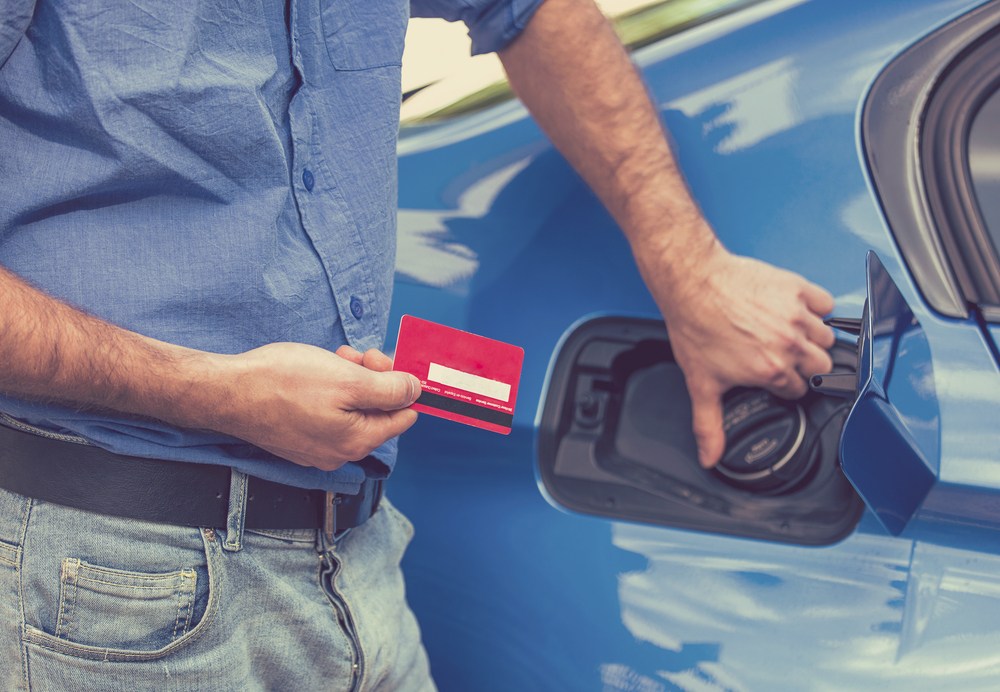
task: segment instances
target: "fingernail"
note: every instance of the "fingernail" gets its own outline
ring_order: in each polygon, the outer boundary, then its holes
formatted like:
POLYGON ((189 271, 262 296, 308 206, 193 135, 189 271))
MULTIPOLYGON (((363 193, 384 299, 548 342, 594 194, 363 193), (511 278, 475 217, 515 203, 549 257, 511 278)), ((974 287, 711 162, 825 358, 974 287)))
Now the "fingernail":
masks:
POLYGON ((421 395, 422 389, 420 381, 417 377, 411 374, 409 376, 411 388, 411 393, 410 404, 414 403, 419 397, 421 395))

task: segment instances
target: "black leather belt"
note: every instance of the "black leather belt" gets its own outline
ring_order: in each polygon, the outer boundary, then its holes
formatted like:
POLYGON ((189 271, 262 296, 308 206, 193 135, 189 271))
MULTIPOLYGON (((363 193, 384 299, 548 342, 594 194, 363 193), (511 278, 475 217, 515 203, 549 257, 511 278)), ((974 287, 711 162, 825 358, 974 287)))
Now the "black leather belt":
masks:
MULTIPOLYGON (((96 513, 177 525, 223 528, 227 525, 231 472, 229 467, 117 455, 97 447, 49 438, 0 425, 0 487, 39 500, 96 513)), ((368 479, 358 495, 351 495, 298 488, 249 476, 245 529, 321 529, 329 535, 358 526, 375 513, 382 495, 384 482, 368 479)))

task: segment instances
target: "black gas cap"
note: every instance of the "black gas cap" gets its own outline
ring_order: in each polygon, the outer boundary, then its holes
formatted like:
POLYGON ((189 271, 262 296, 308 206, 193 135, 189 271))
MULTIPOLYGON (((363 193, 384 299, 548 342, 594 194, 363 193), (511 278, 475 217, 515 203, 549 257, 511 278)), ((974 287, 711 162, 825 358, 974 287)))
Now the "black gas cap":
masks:
POLYGON ((764 390, 752 389, 734 391, 725 399, 723 424, 726 435, 726 449, 716 471, 731 485, 753 492, 779 492, 803 477, 808 470, 809 462, 804 443, 807 425, 805 411, 796 403, 783 400, 764 390))
MULTIPOLYGON (((838 542, 855 530, 866 506, 841 470, 837 458, 841 430, 849 402, 813 390, 797 401, 787 402, 759 388, 736 388, 723 399, 727 442, 726 461, 708 472, 700 466, 692 422, 692 407, 683 372, 675 361, 663 320, 602 315, 576 324, 567 332, 551 362, 538 419, 537 442, 538 474, 550 499, 567 510, 611 519, 781 543, 820 546, 838 542)), ((830 352, 836 374, 855 371, 859 356, 854 342, 838 341, 830 352)))

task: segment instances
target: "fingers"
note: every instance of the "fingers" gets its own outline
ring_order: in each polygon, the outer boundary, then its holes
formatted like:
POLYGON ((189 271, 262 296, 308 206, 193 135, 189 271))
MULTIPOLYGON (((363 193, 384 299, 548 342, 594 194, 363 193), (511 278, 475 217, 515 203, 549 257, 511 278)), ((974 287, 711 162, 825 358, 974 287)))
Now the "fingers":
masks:
POLYGON ((398 372, 378 372, 368 371, 361 384, 360 390, 352 404, 352 408, 359 409, 379 409, 383 411, 392 411, 405 408, 413 404, 420 395, 421 389, 420 381, 414 376, 408 373, 398 372))
MULTIPOLYGON (((799 347, 801 351, 795 361, 791 362, 782 370, 759 384, 773 393, 785 399, 796 399, 802 397, 809 391, 808 380, 812 375, 831 372, 833 366, 832 359, 827 351, 814 343, 803 339, 799 347)), ((750 381, 746 384, 755 384, 750 381)))
POLYGON ((381 352, 377 349, 369 349, 363 354, 348 345, 343 345, 335 352, 338 356, 355 364, 377 372, 382 372, 391 371, 393 360, 381 352))
POLYGON ((417 412, 407 409, 421 394, 420 380, 410 374, 390 371, 392 360, 374 348, 363 354, 348 346, 339 347, 335 355, 321 348, 295 343, 278 343, 267 345, 232 358, 246 373, 250 385, 241 389, 250 395, 235 399, 219 431, 236 436, 297 464, 331 471, 349 461, 363 458, 386 441, 402 433, 417 420, 417 412))
POLYGON ((350 432, 339 439, 312 441, 304 447, 300 446, 290 447, 259 442, 259 446, 279 456, 302 466, 314 467, 324 471, 336 470, 348 462, 364 459, 385 442, 403 433, 416 422, 418 414, 409 408, 392 411, 371 410, 365 411, 350 411, 345 414, 354 419, 348 428, 350 432))
POLYGON ((806 285, 803 290, 802 294, 805 299, 807 305, 812 312, 821 317, 830 314, 834 307, 834 298, 830 293, 821 287, 806 280, 806 285))
POLYGON ((805 317, 803 327, 807 339, 825 349, 832 347, 835 341, 835 335, 833 329, 823 323, 822 319, 814 314, 810 314, 805 317))
POLYGON ((823 374, 831 372, 833 365, 832 358, 826 349, 810 341, 804 345, 804 351, 798 363, 797 371, 802 377, 807 379, 813 375, 818 374, 823 374))
POLYGON ((783 376, 768 384, 762 385, 768 390, 780 397, 791 400, 797 399, 805 395, 808 390, 808 386, 804 378, 797 371, 783 372, 783 376))
POLYGON ((375 408, 362 410, 352 410, 343 412, 345 425, 341 426, 341 433, 328 439, 316 439, 307 452, 299 450, 271 450, 280 456, 301 465, 311 466, 327 471, 336 469, 349 461, 358 461, 366 457, 387 441, 402 434, 414 424, 418 417, 417 412, 406 408, 388 411, 375 408))
POLYGON ((699 462, 703 468, 710 468, 718 462, 724 452, 725 444, 725 435, 723 429, 723 418, 721 396, 719 392, 692 390, 691 395, 693 420, 692 425, 698 447, 699 462))
POLYGON ((362 354, 350 346, 345 344, 335 351, 336 355, 357 365, 363 365, 363 358, 362 354))
POLYGON ((378 350, 373 348, 366 351, 363 356, 361 364, 368 369, 380 372, 392 371, 393 360, 378 350))
POLYGON ((387 441, 402 434, 416 422, 418 415, 416 411, 406 408, 389 411, 377 409, 360 410, 351 412, 347 415, 355 416, 352 439, 340 441, 345 454, 342 459, 327 459, 326 463, 342 464, 347 461, 357 461, 363 459, 387 441))
MULTIPOLYGON (((380 375, 373 380, 378 384, 373 388, 367 388, 359 409, 373 408, 389 411, 404 409, 414 403, 421 393, 420 381, 410 373, 392 372, 393 360, 375 348, 366 351, 361 358, 360 364, 368 370, 380 375)), ((406 427, 412 424, 412 420, 406 427)))
POLYGON ((418 416, 417 412, 410 409, 404 408, 399 410, 387 411, 366 412, 366 416, 378 418, 375 422, 376 438, 380 440, 377 444, 373 446, 373 450, 387 440, 402 434, 414 424, 418 416))

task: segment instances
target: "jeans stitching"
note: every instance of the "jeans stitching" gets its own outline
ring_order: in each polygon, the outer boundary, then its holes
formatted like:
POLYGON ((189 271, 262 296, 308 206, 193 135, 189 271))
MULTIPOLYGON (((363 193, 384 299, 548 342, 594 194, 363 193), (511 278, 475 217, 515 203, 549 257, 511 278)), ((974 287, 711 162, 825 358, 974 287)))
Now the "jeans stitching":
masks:
POLYGON ((212 557, 213 547, 209 546, 203 531, 202 536, 205 547, 209 576, 210 603, 211 608, 207 610, 202 620, 189 634, 193 635, 189 639, 169 645, 159 650, 151 652, 135 652, 80 645, 60 639, 39 630, 25 628, 24 641, 45 650, 91 660, 130 662, 157 660, 177 652, 199 640, 209 628, 218 613, 221 602, 221 585, 217 571, 218 555, 212 557))
POLYGON ((192 613, 193 597, 193 585, 189 586, 186 575, 182 574, 182 581, 181 588, 178 593, 178 607, 172 639, 173 642, 181 635, 187 632, 189 626, 192 613), (184 618, 183 629, 181 625, 182 614, 185 609, 185 601, 187 604, 186 609, 188 614, 184 618))
POLYGON ((181 588, 177 585, 159 586, 151 586, 129 585, 95 579, 89 579, 85 577, 81 577, 77 581, 123 588, 123 589, 146 590, 168 590, 175 591, 181 588))
POLYGON ((63 562, 60 595, 60 604, 57 616, 57 622, 55 630, 55 636, 68 639, 73 629, 73 621, 77 596, 76 591, 80 561, 68 559, 63 562), (68 569, 71 564, 75 567, 70 575, 68 569))
POLYGON ((90 583, 99 584, 125 589, 164 590, 179 590, 184 588, 190 570, 183 569, 172 572, 159 574, 151 574, 113 569, 78 561, 76 580, 90 583), (81 576, 81 572, 113 577, 117 576, 122 579, 116 582, 87 576, 81 576), (142 585, 141 582, 164 582, 166 581, 173 582, 162 586, 142 585), (126 583, 125 580, 129 580, 136 583, 126 583))
POLYGON ((315 529, 306 529, 310 532, 308 535, 304 533, 300 534, 289 534, 290 531, 304 531, 300 529, 276 529, 272 530, 266 529, 245 529, 243 532, 294 543, 315 543, 316 539, 315 529))
POLYGON ((4 544, 0 544, 0 562, 4 562, 16 568, 19 566, 21 555, 21 548, 4 544))
POLYGON ((23 549, 31 512, 34 501, 24 496, 24 505, 19 540, 19 563, 18 568, 17 591, 22 639, 20 648, 23 686, 24 690, 30 690, 30 680, 28 662, 28 652, 26 644, 27 622, 25 611, 25 606, 23 576, 24 572, 23 568, 23 549))

